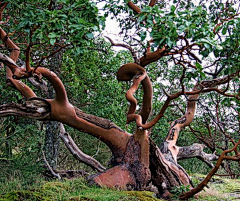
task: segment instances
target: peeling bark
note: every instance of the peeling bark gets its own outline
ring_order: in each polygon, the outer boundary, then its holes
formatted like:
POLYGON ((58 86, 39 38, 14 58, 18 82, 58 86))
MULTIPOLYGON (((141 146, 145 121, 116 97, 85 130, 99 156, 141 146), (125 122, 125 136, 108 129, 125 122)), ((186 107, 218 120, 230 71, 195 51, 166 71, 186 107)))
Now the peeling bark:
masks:
POLYGON ((1 117, 5 117, 11 115, 18 116, 26 118, 29 118, 41 120, 46 120, 50 119, 50 112, 51 110, 50 105, 46 100, 39 98, 31 98, 33 99, 29 99, 25 104, 7 103, 9 104, 0 105, 0 115, 1 117))
POLYGON ((148 164, 145 164, 142 160, 143 149, 146 150, 144 145, 135 140, 133 135, 128 142, 126 151, 120 163, 102 173, 92 176, 88 179, 92 182, 96 183, 100 186, 105 186, 105 187, 121 189, 126 190, 146 190, 148 185, 150 181, 150 177, 151 173, 150 173, 148 164))
POLYGON ((173 160, 173 158, 166 158, 162 152, 155 143, 151 140, 150 141, 150 165, 151 177, 153 185, 157 187, 159 192, 159 197, 168 198, 170 194, 169 190, 176 186, 184 185, 188 185, 192 186, 191 181, 188 175, 184 169, 173 160))
MULTIPOLYGON (((91 181, 101 186, 130 190, 144 190, 148 188, 148 185, 151 181, 158 189, 160 196, 168 198, 172 187, 182 185, 189 185, 192 187, 190 178, 186 172, 177 162, 177 157, 196 156, 202 159, 211 161, 215 156, 206 154, 202 151, 203 147, 195 145, 183 148, 175 146, 181 129, 190 124, 194 117, 197 99, 201 93, 212 91, 216 91, 222 94, 226 93, 213 87, 221 84, 228 83, 234 76, 239 75, 239 71, 228 76, 211 80, 206 80, 196 84, 192 92, 185 92, 183 86, 181 91, 171 95, 167 95, 167 99, 159 113, 151 122, 147 123, 148 118, 152 108, 152 96, 153 90, 150 80, 144 67, 149 64, 171 53, 167 51, 166 46, 160 47, 155 51, 151 53, 150 44, 142 58, 134 58, 136 63, 131 63, 123 65, 116 74, 119 81, 129 81, 133 80, 133 84, 127 92, 126 97, 130 104, 129 111, 127 117, 127 122, 136 121, 137 127, 136 131, 133 135, 126 132, 110 121, 93 115, 87 114, 75 107, 69 102, 66 90, 61 80, 55 73, 48 69, 39 66, 45 57, 42 57, 36 69, 30 68, 30 45, 27 50, 27 55, 26 68, 19 68, 16 63, 19 55, 19 48, 8 38, 6 33, 0 28, 0 36, 2 41, 11 51, 10 58, 0 53, 0 61, 7 65, 7 79, 9 84, 23 94, 27 100, 25 104, 7 104, 0 106, 0 116, 16 115, 22 117, 61 122, 86 133, 93 135, 106 144, 112 152, 113 156, 109 169, 105 170, 104 167, 92 158, 82 153, 69 135, 62 130, 61 137, 71 152, 78 158, 99 171, 99 173, 90 177, 91 181), (146 129, 150 128, 158 122, 163 116, 171 100, 177 98, 182 95, 189 96, 187 99, 188 103, 185 115, 180 118, 173 121, 165 140, 159 148, 149 137, 149 133, 146 129), (20 79, 29 78, 36 75, 40 80, 42 76, 48 80, 54 89, 55 97, 50 97, 47 99, 36 98, 36 94, 26 85, 20 81, 20 79), (142 83, 144 93, 142 109, 137 115, 136 112, 137 101, 133 95, 142 83)), ((183 196, 188 196, 198 191, 206 185, 206 181, 215 173, 223 158, 227 160, 239 160, 239 155, 232 157, 228 156, 220 157, 216 167, 208 176, 205 182, 198 188, 183 196)), ((141 9, 130 0, 127 5, 136 13, 141 13, 141 9)), ((186 49, 190 46, 186 46, 182 51, 187 50, 190 56, 198 60, 193 53, 186 49)), ((148 6, 154 6, 157 0, 151 0, 148 6)), ((131 52, 133 56, 136 55, 130 47, 126 46, 131 52)), ((60 51, 61 48, 55 51, 60 51)))

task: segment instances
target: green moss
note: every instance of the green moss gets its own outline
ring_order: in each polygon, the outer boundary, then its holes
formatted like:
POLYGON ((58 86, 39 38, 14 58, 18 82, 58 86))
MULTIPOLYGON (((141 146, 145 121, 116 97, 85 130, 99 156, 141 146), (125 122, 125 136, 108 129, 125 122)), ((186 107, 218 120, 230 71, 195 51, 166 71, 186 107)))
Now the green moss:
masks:
POLYGON ((37 201, 60 200, 76 200, 97 201, 114 201, 118 200, 125 201, 123 200, 130 201, 137 201, 136 197, 127 194, 123 191, 107 189, 108 188, 102 188, 94 186, 89 186, 81 179, 77 179, 73 180, 70 180, 50 182, 46 182, 40 187, 34 190, 30 190, 12 191, 3 195, 0 195, 0 201, 13 201, 26 200, 37 201))
POLYGON ((159 201, 161 200, 154 197, 154 193, 153 192, 145 191, 125 191, 126 194, 136 197, 138 201, 159 201))
MULTIPOLYGON (((42 201, 58 200, 65 201, 71 200, 75 201, 114 201, 118 200, 125 201, 162 201, 154 197, 154 193, 147 191, 127 191, 113 190, 106 188, 102 188, 95 186, 90 186, 82 179, 74 179, 72 180, 59 181, 49 182, 43 182, 40 187, 32 186, 32 189, 26 190, 17 190, 8 192, 0 196, 0 201, 17 201, 21 200, 42 201)), ((208 184, 209 188, 205 188, 205 190, 199 193, 199 199, 188 199, 192 201, 201 200, 215 201, 222 200, 238 200, 240 195, 240 180, 236 180, 226 179, 218 177, 214 177, 214 179, 208 184)), ((203 176, 197 175, 196 179, 202 180, 203 176)))
POLYGON ((24 200, 29 201, 27 200, 36 201, 48 201, 52 200, 50 199, 39 192, 32 191, 28 190, 23 190, 21 191, 13 191, 8 193, 4 195, 0 195, 0 201, 17 201, 24 200))
POLYGON ((68 182, 46 182, 42 187, 43 190, 46 191, 52 191, 59 192, 67 190, 71 189, 70 188, 70 186, 68 182))

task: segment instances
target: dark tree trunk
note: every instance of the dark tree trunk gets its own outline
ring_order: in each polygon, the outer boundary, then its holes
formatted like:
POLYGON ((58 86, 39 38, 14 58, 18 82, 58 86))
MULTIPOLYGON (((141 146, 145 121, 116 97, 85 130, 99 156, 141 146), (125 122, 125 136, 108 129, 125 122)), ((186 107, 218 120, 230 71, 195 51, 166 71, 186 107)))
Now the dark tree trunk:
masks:
POLYGON ((48 121, 45 126, 46 126, 45 138, 44 147, 44 151, 46 159, 51 167, 55 169, 57 165, 58 153, 60 140, 59 142, 59 129, 60 123, 55 121, 48 121))
MULTIPOLYGON (((51 167, 55 169, 57 165, 58 153, 60 141, 59 135, 60 129, 60 123, 56 121, 47 121, 46 126, 45 138, 44 149, 46 159, 51 167)), ((53 55, 49 60, 49 69, 54 72, 59 76, 59 75, 61 71, 62 58, 63 54, 63 50, 61 50, 53 55)), ((55 92, 51 84, 48 88, 47 98, 52 99, 55 97, 55 92)), ((53 51, 57 49, 53 48, 53 51)))

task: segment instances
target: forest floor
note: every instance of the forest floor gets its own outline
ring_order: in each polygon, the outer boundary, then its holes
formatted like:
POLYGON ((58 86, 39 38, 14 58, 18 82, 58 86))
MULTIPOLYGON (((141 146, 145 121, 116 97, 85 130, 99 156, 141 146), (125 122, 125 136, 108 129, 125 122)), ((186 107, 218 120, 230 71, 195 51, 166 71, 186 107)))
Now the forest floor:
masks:
MULTIPOLYGON (((89 201, 128 201, 126 200, 135 201, 161 201, 161 199, 157 199, 154 193, 145 191, 126 191, 112 190, 104 188, 100 188, 95 186, 90 186, 81 178, 79 179, 75 179, 60 181, 55 180, 53 181, 45 181, 40 179, 34 184, 23 187, 20 181, 13 180, 5 183, 6 184, 0 183, 0 201, 17 201, 21 200, 42 201, 69 200, 78 201, 82 200, 89 201)), ((214 177, 211 181, 206 189, 200 193, 198 199, 188 199, 192 201, 196 200, 205 201, 221 201, 240 200, 240 180, 234 179, 236 180, 219 177, 214 177)), ((197 183, 203 179, 205 175, 194 174, 192 177, 193 182, 197 183)), ((177 194, 180 194, 184 188, 175 188, 176 196, 171 198, 173 200, 177 200, 177 194)))

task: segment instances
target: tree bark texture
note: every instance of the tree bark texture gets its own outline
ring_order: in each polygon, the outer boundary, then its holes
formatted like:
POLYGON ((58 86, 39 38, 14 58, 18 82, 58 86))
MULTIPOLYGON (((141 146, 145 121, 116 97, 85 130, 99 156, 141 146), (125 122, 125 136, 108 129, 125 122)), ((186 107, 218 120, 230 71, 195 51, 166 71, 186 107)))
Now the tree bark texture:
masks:
MULTIPOLYGON (((182 86, 182 90, 172 95, 167 94, 167 99, 159 113, 152 121, 147 122, 149 116, 151 112, 153 92, 151 81, 144 67, 149 64, 160 59, 167 54, 166 46, 160 47, 155 51, 151 52, 151 48, 147 46, 147 51, 142 58, 136 59, 137 63, 129 63, 120 67, 117 73, 117 77, 118 81, 132 81, 132 85, 126 93, 126 98, 130 105, 127 115, 127 123, 136 122, 136 131, 132 134, 128 133, 120 128, 109 120, 85 113, 72 105, 69 101, 65 87, 57 73, 60 69, 62 57, 62 51, 58 52, 50 61, 51 66, 50 70, 39 66, 35 68, 30 68, 30 52, 28 47, 27 55, 26 68, 19 68, 16 63, 19 55, 19 48, 8 38, 6 33, 0 27, 0 33, 1 39, 7 47, 13 49, 10 54, 10 58, 0 53, 0 61, 7 65, 6 72, 9 84, 20 92, 27 100, 25 104, 19 104, 11 103, 0 106, 0 116, 16 115, 21 117, 32 118, 42 120, 51 120, 51 125, 47 125, 45 150, 47 161, 54 167, 56 163, 58 148, 59 123, 52 123, 53 122, 60 122, 70 126, 80 131, 90 134, 105 143, 111 150, 113 157, 109 167, 105 170, 102 166, 92 159, 81 153, 69 135, 65 131, 61 136, 70 151, 83 161, 99 170, 99 173, 91 176, 89 180, 97 185, 127 190, 143 190, 147 189, 150 182, 157 187, 160 195, 165 198, 169 197, 171 188, 182 185, 189 185, 193 188, 190 178, 184 169, 177 163, 177 159, 187 155, 198 156, 209 163, 217 157, 210 155, 204 154, 201 146, 193 146, 182 148, 177 146, 176 143, 181 130, 192 122, 196 108, 197 99, 201 93, 220 90, 214 86, 227 83, 237 75, 239 76, 239 71, 230 75, 217 79, 201 81, 196 83, 192 91, 186 92, 182 86), (158 147, 150 138, 148 129, 155 125, 163 116, 171 101, 184 94, 187 98, 187 106, 185 114, 172 122, 168 133, 163 143, 158 147), (37 98, 36 94, 27 85, 19 80, 33 76, 45 77, 54 89, 48 92, 50 94, 47 99, 37 98), (143 99, 140 112, 137 112, 137 107, 138 101, 134 96, 141 83, 143 91, 143 99)), ((128 5, 135 13, 140 13, 141 9, 129 0, 128 5)), ((154 6, 157 1, 151 0, 148 6, 154 6)))

